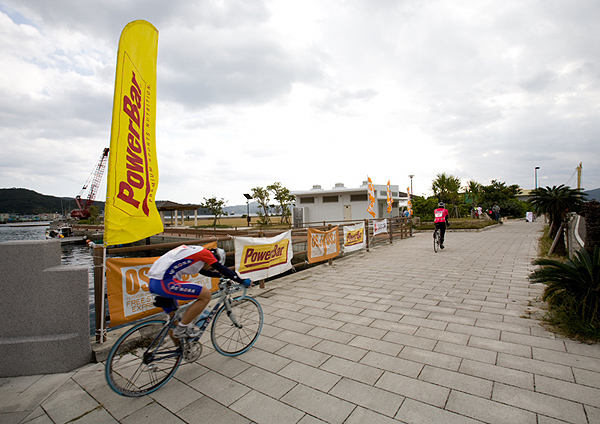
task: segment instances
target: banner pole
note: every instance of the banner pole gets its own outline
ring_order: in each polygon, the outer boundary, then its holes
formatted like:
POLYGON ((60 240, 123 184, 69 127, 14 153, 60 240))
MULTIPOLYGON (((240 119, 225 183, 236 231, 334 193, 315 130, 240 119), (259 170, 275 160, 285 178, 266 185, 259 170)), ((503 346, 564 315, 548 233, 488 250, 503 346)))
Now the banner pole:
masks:
POLYGON ((106 282, 106 256, 107 250, 106 246, 103 246, 102 271, 101 299, 101 308, 100 331, 100 344, 106 341, 106 324, 105 320, 106 314, 105 300, 106 282))

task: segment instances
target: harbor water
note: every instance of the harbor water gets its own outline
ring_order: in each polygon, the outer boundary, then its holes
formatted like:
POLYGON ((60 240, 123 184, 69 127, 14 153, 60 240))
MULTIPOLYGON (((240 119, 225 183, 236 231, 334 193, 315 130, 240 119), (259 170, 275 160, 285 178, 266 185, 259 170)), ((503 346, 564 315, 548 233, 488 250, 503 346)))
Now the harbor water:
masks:
MULTIPOLYGON (((61 257, 61 265, 84 267, 88 269, 89 302, 90 304, 90 335, 94 334, 95 330, 94 299, 93 266, 93 261, 91 249, 87 245, 83 244, 63 244, 61 247, 62 252, 61 257)), ((35 223, 9 224, 4 224, 0 225, 0 242, 8 241, 29 240, 46 240, 45 234, 49 226, 50 222, 37 222, 35 223)))

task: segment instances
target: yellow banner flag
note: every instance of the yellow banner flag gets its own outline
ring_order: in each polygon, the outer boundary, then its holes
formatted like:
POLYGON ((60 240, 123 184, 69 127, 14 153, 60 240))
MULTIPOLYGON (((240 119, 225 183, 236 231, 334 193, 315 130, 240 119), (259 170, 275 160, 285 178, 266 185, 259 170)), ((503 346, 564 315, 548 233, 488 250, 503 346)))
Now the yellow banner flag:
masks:
POLYGON ((388 179, 387 186, 387 212, 390 213, 392 212, 393 202, 393 198, 390 185, 390 181, 388 179))
POLYGON ((152 24, 141 19, 128 24, 122 31, 118 49, 111 133, 110 153, 108 165, 104 242, 104 246, 130 243, 161 232, 163 228, 162 220, 155 204, 155 195, 158 184, 158 168, 155 143, 156 89, 156 67, 158 44, 158 32, 152 24))
POLYGON ((368 177, 368 190, 369 204, 367 208, 368 213, 369 213, 374 217, 376 216, 375 209, 374 211, 375 201, 375 193, 374 186, 370 177, 368 177))

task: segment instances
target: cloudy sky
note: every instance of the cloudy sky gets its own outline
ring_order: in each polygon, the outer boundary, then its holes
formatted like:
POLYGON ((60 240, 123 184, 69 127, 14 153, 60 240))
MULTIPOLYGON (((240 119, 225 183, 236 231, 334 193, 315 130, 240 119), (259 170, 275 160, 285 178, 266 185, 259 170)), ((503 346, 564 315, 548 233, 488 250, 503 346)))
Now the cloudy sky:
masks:
MULTIPOLYGON (((156 139, 160 177, 157 199, 196 204, 213 195, 226 200, 228 205, 245 204, 244 194, 277 181, 293 191, 310 189, 315 183, 329 189, 339 182, 357 188, 369 175, 375 184, 397 183, 403 191, 413 181, 415 195, 431 194, 431 181, 442 172, 488 185, 492 179, 533 189, 537 165, 539 186, 566 184, 576 188, 576 167, 583 162, 583 187, 589 189, 600 188, 600 7, 596 0, 469 1, 367 0, 258 0, 186 1, 0 0, 0 187, 21 187, 56 196, 76 196, 109 143, 117 45, 122 28, 129 22, 144 18, 159 30, 156 139)), ((106 176, 97 198, 105 198, 106 176)))

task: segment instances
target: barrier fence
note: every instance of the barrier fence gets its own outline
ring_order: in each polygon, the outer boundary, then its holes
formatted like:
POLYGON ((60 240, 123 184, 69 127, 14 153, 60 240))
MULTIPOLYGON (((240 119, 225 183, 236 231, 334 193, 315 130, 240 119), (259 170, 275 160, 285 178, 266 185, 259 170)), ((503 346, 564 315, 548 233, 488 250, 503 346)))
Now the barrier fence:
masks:
MULTIPOLYGON (((168 250, 184 244, 189 245, 216 243, 227 252, 227 264, 234 262, 233 258, 235 251, 233 240, 237 237, 268 238, 276 236, 288 230, 291 234, 291 241, 293 252, 291 266, 294 270, 324 262, 310 263, 308 257, 309 230, 330 231, 337 226, 340 245, 344 245, 344 231, 364 224, 364 245, 357 249, 369 251, 374 246, 387 243, 391 244, 397 238, 403 239, 413 236, 412 219, 400 217, 378 220, 358 220, 324 221, 304 223, 302 227, 293 227, 272 229, 266 228, 165 228, 165 232, 141 241, 134 245, 122 247, 111 247, 106 250, 106 255, 114 257, 128 256, 136 252, 143 252, 147 255, 152 252, 161 252, 153 256, 159 256, 168 250), (176 241, 169 240, 173 238, 180 239, 176 241)), ((96 327, 96 341, 102 343, 105 339, 105 330, 101 328, 102 316, 102 309, 100 305, 106 304, 101 297, 107 294, 102 292, 104 264, 103 250, 102 246, 95 246, 93 250, 95 319, 96 327)), ((325 260, 331 264, 334 260, 351 254, 350 249, 343 249, 335 257, 325 260)), ((74 226, 74 230, 102 231, 102 227, 93 226, 74 226)), ((262 278, 259 282, 261 288, 265 288, 266 280, 262 278)), ((236 266, 230 266, 233 270, 236 266)))

